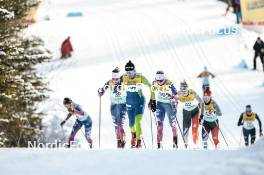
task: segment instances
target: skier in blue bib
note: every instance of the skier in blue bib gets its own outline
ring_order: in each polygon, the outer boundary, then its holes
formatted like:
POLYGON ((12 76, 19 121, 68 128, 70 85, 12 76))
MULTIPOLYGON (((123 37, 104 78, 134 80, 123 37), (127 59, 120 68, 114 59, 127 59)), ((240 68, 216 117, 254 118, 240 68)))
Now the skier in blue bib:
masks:
POLYGON ((125 137, 124 124, 126 113, 126 99, 125 92, 123 89, 119 73, 120 71, 118 67, 112 71, 112 79, 106 82, 103 87, 98 89, 98 94, 100 97, 103 96, 106 91, 109 90, 110 96, 111 105, 110 108, 113 122, 115 127, 115 131, 117 140, 117 148, 124 148, 125 146, 125 137))
POLYGON ((63 103, 65 107, 68 111, 69 112, 67 116, 61 123, 61 127, 63 127, 63 126, 70 117, 74 115, 75 117, 76 115, 76 120, 71 132, 68 143, 68 147, 70 147, 72 143, 73 145, 74 139, 74 138, 77 133, 81 128, 83 125, 85 128, 85 137, 88 143, 89 143, 89 147, 92 148, 92 141, 91 136, 92 122, 91 118, 81 107, 81 106, 73 102, 70 98, 66 97, 65 99, 64 97, 63 103))

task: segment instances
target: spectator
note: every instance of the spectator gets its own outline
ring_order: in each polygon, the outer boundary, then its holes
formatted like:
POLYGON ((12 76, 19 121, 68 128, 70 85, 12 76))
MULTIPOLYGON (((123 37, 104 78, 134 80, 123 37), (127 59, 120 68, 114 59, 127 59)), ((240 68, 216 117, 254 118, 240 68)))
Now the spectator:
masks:
POLYGON ((237 24, 239 24, 242 18, 241 10, 240 1, 241 0, 232 0, 235 2, 233 2, 236 15, 237 24))
POLYGON ((70 40, 70 37, 67 37, 63 42, 61 48, 61 58, 63 59, 67 59, 65 58, 71 57, 71 52, 73 52, 73 48, 70 40))
POLYGON ((226 11, 224 15, 225 16, 227 16, 228 13, 230 8, 233 6, 232 1, 233 0, 226 0, 226 1, 228 5, 226 9, 226 11))
POLYGON ((215 78, 215 75, 212 73, 208 71, 207 67, 204 67, 204 71, 203 71, 196 77, 198 78, 202 78, 202 89, 204 93, 205 91, 210 89, 210 85, 209 80, 210 76, 213 78, 215 78))
POLYGON ((263 61, 264 57, 264 42, 260 39, 262 38, 258 37, 253 47, 253 48, 255 52, 253 63, 253 70, 256 70, 257 67, 256 62, 257 57, 259 56, 261 60, 263 68, 263 72, 264 70, 264 59, 263 61))

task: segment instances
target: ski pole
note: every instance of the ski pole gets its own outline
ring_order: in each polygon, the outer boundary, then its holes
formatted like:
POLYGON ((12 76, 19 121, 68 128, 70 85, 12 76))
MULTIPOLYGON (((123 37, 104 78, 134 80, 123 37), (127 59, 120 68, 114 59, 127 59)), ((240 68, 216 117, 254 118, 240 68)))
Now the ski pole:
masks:
POLYGON ((228 148, 229 146, 222 132, 222 131, 219 126, 216 120, 215 122, 216 124, 225 142, 228 148))
POLYGON ((242 127, 241 130, 241 131, 239 143, 239 148, 241 145, 242 141, 243 129, 242 127))
POLYGON ((100 148, 101 134, 101 95, 99 98, 99 150, 100 148))
POLYGON ((152 121, 152 117, 151 113, 152 111, 150 109, 150 118, 151 128, 151 132, 152 144, 152 148, 153 150, 154 142, 153 132, 152 121))
MULTIPOLYGON (((183 143, 185 144, 183 133, 183 131, 181 129, 180 125, 178 121, 177 116, 176 117, 176 122, 180 131, 181 137, 182 135, 183 143)), ((177 104, 176 105, 176 106, 173 105, 174 103, 172 100, 171 103, 170 103, 172 108, 176 111, 177 114, 177 108, 176 110, 177 104)), ((186 147, 186 146, 185 145, 185 147, 186 147)))
POLYGON ((155 119, 156 129, 158 126, 158 124, 156 115, 153 111, 154 121, 155 119))
POLYGON ((142 139, 145 149, 147 149, 143 136, 142 139))
POLYGON ((183 134, 180 126, 178 120, 176 116, 176 121, 181 134, 183 141, 183 143, 185 143, 183 134))
POLYGON ((209 134, 206 130, 204 126, 202 124, 202 128, 205 132, 209 139, 212 144, 213 142, 212 140, 209 136, 209 134))

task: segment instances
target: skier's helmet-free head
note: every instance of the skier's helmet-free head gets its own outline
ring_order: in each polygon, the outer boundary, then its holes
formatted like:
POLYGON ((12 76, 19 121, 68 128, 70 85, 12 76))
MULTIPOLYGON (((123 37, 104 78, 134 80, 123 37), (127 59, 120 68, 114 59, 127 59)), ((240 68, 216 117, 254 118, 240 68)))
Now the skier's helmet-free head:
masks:
POLYGON ((165 83, 166 79, 165 75, 163 71, 157 71, 156 73, 156 77, 155 78, 157 82, 159 85, 163 85, 165 83))
POLYGON ((208 89, 204 92, 203 99, 205 103, 209 103, 211 99, 212 95, 211 97, 212 94, 210 90, 208 89))
POLYGON ((180 92, 181 90, 184 94, 188 93, 189 88, 187 83, 184 79, 180 84, 180 92))
POLYGON ((115 85, 120 78, 120 75, 119 74, 120 70, 117 66, 112 72, 112 81, 115 85))
POLYGON ((73 103, 72 102, 72 100, 70 98, 66 97, 65 97, 63 101, 63 103, 64 105, 69 104, 73 103))
POLYGON ((251 105, 246 105, 246 111, 247 113, 251 113, 252 112, 252 108, 251 105))
POLYGON ((134 78, 136 73, 135 68, 135 66, 131 61, 130 59, 128 63, 126 63, 125 68, 125 70, 128 76, 128 78, 134 78))

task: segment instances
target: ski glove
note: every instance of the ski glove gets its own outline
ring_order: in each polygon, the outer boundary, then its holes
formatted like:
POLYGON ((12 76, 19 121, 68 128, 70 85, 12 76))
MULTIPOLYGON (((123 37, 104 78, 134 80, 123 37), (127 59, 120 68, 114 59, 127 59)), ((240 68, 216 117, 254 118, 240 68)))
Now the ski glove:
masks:
POLYGON ((203 125, 203 115, 200 115, 199 122, 200 125, 203 125))
POLYGON ((238 125, 239 126, 243 125, 243 122, 238 122, 237 126, 238 125))
POLYGON ((156 112, 156 100, 154 100, 150 99, 148 106, 151 110, 152 112, 156 112))
POLYGON ((98 95, 99 97, 103 96, 104 92, 102 88, 99 88, 98 91, 98 95))
POLYGON ((74 109, 70 109, 72 108, 68 109, 68 112, 72 114, 74 113, 74 109))
POLYGON ((263 136, 263 132, 261 131, 260 130, 259 136, 262 137, 263 136))
POLYGON ((64 119, 60 124, 61 127, 63 127, 63 126, 66 122, 64 119))

